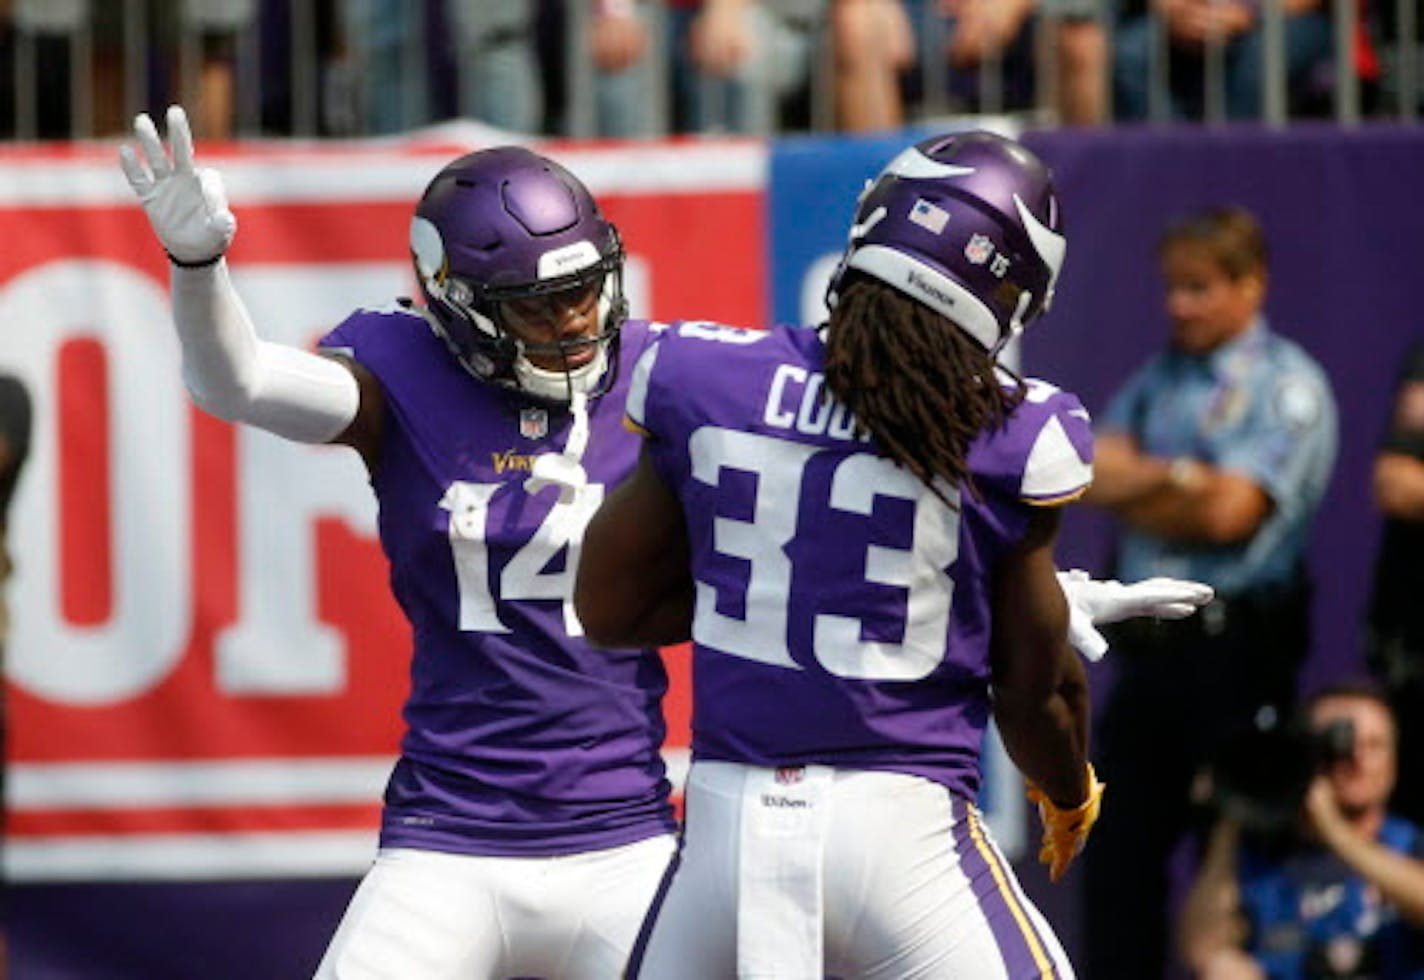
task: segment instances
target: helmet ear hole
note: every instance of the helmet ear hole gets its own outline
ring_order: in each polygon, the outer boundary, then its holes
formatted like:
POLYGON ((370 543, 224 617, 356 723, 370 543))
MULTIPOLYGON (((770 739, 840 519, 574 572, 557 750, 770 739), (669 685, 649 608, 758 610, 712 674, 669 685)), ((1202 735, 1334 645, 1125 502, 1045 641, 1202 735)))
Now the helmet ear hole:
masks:
POLYGON ((445 293, 451 302, 464 306, 470 306, 474 300, 473 290, 461 279, 448 279, 445 284, 445 293))
POLYGON ((442 275, 445 267, 445 253, 444 244, 437 226, 426 218, 417 215, 412 218, 410 233, 410 247, 417 274, 422 282, 442 275))

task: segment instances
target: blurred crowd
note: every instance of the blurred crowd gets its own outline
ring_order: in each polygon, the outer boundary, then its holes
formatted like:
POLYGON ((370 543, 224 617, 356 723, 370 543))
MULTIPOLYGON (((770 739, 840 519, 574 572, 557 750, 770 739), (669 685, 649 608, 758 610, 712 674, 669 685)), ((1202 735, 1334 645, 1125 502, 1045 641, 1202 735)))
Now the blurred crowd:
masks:
POLYGON ((1418 96, 1416 44, 1398 44, 1397 37, 1417 35, 1417 12, 1387 0, 900 0, 135 0, 120 4, 75 0, 0 0, 0 134, 31 138, 105 137, 120 132, 135 112, 176 101, 196 107, 195 125, 204 138, 259 135, 354 136, 403 131, 460 116, 515 132, 580 137, 649 137, 669 134, 884 130, 912 120, 967 113, 1026 113, 1042 125, 1090 125, 1141 120, 1291 118, 1316 116, 1413 115, 1418 96))

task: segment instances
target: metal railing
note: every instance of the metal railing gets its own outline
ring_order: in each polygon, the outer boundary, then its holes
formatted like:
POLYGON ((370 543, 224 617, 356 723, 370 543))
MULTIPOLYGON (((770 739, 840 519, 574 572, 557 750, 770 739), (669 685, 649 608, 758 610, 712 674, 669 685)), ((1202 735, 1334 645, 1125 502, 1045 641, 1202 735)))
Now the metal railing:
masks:
MULTIPOLYGON (((105 136, 121 131, 134 113, 177 101, 199 108, 194 119, 212 135, 358 135, 382 128, 409 129, 428 124, 449 113, 472 114, 461 79, 475 54, 460 50, 460 35, 430 19, 442 11, 442 1, 390 3, 386 29, 399 39, 395 125, 375 126, 358 90, 370 67, 361 59, 374 48, 347 0, 12 0, 10 20, 0 38, 0 56, 10 58, 8 121, 0 104, 0 135, 21 139, 105 136), (287 57, 274 69, 274 57, 284 50, 287 57), (60 81, 52 67, 67 64, 60 81)), ((1357 0, 1325 0, 1334 31, 1328 116, 1348 125, 1367 115, 1415 121, 1420 93, 1418 21, 1414 3, 1394 2, 1389 24, 1361 23, 1357 0), (1393 33, 1379 49, 1384 70, 1373 105, 1364 106, 1354 47, 1362 27, 1393 33)), ((1063 84, 1061 53, 1054 41, 1058 18, 1042 12, 1034 20, 1033 93, 1029 105, 1011 104, 1006 95, 1006 61, 991 50, 975 70, 977 97, 968 103, 951 97, 945 50, 951 28, 938 14, 923 17, 917 26, 919 99, 907 109, 910 118, 960 113, 1027 112, 1052 125, 1063 84)), ((542 0, 562 4, 565 41, 555 56, 563 59, 560 121, 543 129, 574 137, 598 136, 598 77, 586 45, 592 0, 542 0)), ((639 133, 656 136, 674 130, 668 17, 663 0, 637 0, 651 43, 644 59, 645 95, 637 104, 649 117, 639 133)), ((1284 126, 1292 120, 1283 0, 1260 0, 1262 55, 1260 118, 1271 126, 1284 126)), ((772 134, 791 125, 823 131, 834 126, 833 71, 827 27, 817 29, 805 113, 791 124, 768 106, 749 131, 772 134)), ((1146 83, 1149 122, 1173 119, 1170 43, 1163 21, 1150 13, 1151 41, 1146 83)), ((1202 47, 1201 118, 1210 125, 1227 120, 1228 39, 1211 35, 1202 47)), ((1111 39, 1115 24, 1100 13, 1097 25, 1111 39)), ((482 3, 528 3, 531 10, 539 0, 477 0, 482 3)), ((1111 64, 1103 66, 1102 85, 1108 85, 1111 64)))

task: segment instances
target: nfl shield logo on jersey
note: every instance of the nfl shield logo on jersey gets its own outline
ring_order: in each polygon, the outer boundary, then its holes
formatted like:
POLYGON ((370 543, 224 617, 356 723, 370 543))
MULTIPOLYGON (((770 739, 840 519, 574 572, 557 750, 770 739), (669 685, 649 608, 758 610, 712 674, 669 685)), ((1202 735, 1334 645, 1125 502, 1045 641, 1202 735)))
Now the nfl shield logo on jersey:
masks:
POLYGON ((774 777, 776 782, 781 785, 794 785, 801 782, 805 775, 804 767, 798 766, 784 766, 776 768, 774 777))
POLYGON ((533 440, 544 438, 548 433, 548 412, 542 408, 532 407, 521 409, 520 413, 519 430, 522 437, 533 440))

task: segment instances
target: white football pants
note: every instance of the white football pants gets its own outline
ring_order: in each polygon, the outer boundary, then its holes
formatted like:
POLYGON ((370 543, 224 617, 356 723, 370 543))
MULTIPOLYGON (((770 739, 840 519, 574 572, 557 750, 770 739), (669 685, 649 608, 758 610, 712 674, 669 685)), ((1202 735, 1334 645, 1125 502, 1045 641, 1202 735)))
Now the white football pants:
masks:
POLYGON ((628 955, 676 846, 672 835, 663 835, 620 847, 555 857, 512 857, 472 856, 402 848, 382 849, 357 890, 315 975, 317 980, 499 980, 509 977, 538 977, 547 980, 614 980, 622 975, 628 955))
POLYGON ((687 783, 684 841, 644 950, 635 952, 632 976, 644 980, 765 980, 968 978, 987 980, 1074 976, 1071 965, 1050 927, 1025 895, 975 807, 933 782, 903 774, 807 767, 803 770, 772 770, 721 762, 694 762, 687 783))

